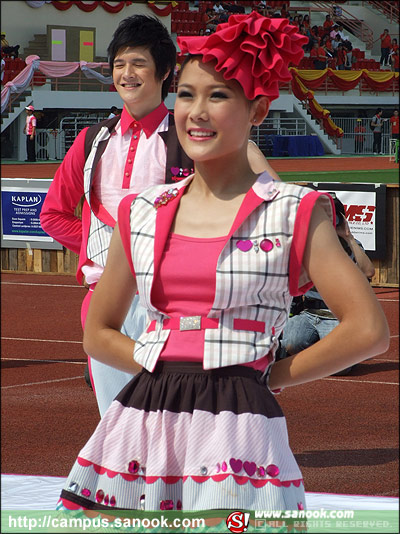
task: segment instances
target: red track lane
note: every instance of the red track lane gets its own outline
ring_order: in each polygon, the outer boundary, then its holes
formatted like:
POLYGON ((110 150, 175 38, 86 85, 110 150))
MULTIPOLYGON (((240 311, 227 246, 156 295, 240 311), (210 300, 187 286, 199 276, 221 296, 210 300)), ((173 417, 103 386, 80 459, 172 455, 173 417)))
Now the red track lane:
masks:
MULTIPOLYGON (((91 435, 99 420, 95 397, 82 378, 86 359, 81 345, 80 308, 86 290, 78 286, 73 276, 24 275, 2 274, 2 457, 2 472, 38 475, 67 476, 80 449, 91 435)), ((398 385, 399 336, 398 321, 398 305, 399 293, 397 289, 381 288, 376 290, 389 322, 392 337, 389 352, 357 365, 348 376, 327 379, 285 390, 278 399, 287 417, 290 442, 303 473, 307 491, 332 493, 398 496, 398 385)))

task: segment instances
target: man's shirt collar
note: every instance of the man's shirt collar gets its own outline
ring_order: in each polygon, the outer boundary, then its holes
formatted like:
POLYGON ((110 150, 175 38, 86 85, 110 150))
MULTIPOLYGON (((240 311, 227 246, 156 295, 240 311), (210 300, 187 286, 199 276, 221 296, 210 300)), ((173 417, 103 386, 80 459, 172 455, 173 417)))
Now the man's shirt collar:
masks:
POLYGON ((129 128, 137 128, 137 124, 140 130, 142 128, 147 138, 154 132, 164 118, 168 114, 168 110, 163 101, 159 106, 139 121, 130 115, 124 106, 122 111, 121 118, 121 132, 123 136, 129 128))

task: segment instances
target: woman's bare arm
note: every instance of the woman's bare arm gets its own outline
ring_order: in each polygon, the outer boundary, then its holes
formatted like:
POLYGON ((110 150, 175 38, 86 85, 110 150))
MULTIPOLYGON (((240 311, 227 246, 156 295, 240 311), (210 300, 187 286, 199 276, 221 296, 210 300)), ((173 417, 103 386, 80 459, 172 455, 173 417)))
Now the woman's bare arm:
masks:
POLYGON ((330 221, 322 208, 317 203, 312 215, 303 264, 306 270, 329 308, 341 323, 323 339, 297 354, 279 361, 273 365, 270 377, 270 388, 275 389, 300 384, 326 377, 368 358, 386 351, 389 345, 389 331, 384 313, 365 276, 344 251, 330 221))

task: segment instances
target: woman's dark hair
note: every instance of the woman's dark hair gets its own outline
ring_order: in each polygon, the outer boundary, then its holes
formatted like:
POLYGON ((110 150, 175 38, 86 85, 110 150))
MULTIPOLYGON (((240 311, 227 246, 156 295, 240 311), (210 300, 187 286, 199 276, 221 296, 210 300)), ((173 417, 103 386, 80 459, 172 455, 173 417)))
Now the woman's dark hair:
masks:
POLYGON ((114 33, 107 50, 111 72, 113 69, 114 59, 120 50, 126 48, 143 46, 149 49, 155 64, 156 70, 156 77, 161 81, 168 71, 170 71, 162 86, 162 100, 166 98, 171 83, 174 75, 174 69, 176 62, 176 48, 170 36, 166 27, 155 17, 143 15, 133 15, 122 20, 114 33))
MULTIPOLYGON (((335 209, 336 213, 336 228, 337 228, 343 225, 346 219, 345 210, 343 203, 337 198, 335 194, 330 193, 334 200, 335 209)), ((340 242, 342 246, 346 253, 350 256, 352 255, 352 251, 346 240, 339 236, 338 237, 340 242)))

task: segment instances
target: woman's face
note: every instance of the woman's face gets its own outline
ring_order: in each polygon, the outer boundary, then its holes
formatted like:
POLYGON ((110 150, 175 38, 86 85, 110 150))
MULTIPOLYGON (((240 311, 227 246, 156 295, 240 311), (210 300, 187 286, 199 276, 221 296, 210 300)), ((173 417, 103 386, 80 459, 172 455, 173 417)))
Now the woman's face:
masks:
POLYGON ((213 160, 231 155, 247 148, 248 139, 251 125, 260 124, 268 111, 268 101, 266 96, 251 102, 245 96, 240 84, 234 80, 226 81, 221 74, 216 72, 212 63, 202 63, 201 59, 197 56, 188 61, 181 73, 175 106, 175 121, 180 142, 185 152, 196 162, 213 160))

